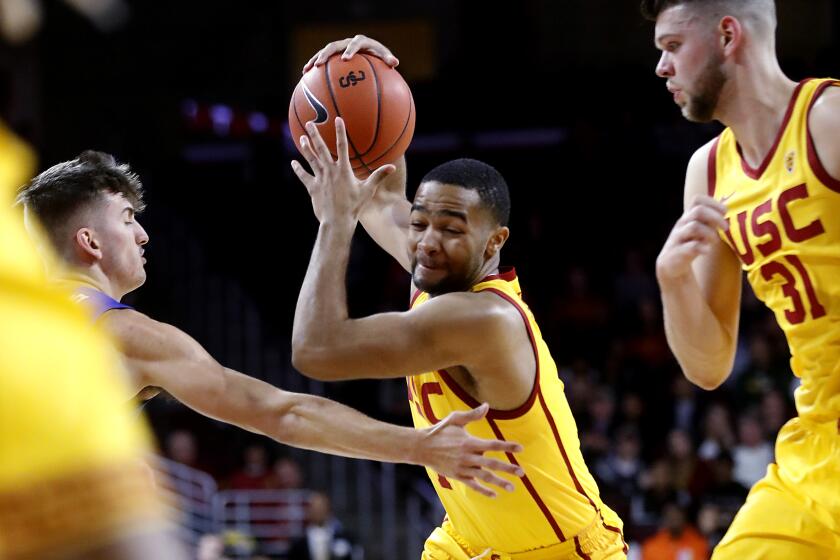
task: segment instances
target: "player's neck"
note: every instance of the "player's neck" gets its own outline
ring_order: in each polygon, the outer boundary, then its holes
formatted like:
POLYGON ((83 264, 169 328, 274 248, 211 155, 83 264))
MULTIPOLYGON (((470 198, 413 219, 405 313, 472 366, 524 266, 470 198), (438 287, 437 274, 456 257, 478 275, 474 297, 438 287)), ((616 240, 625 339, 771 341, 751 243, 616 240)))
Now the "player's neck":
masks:
POLYGON ((84 286, 104 293, 119 302, 125 294, 115 288, 105 275, 98 268, 93 268, 88 270, 74 269, 69 269, 62 273, 59 282, 76 287, 84 286))
POLYGON ((497 253, 492 257, 482 266, 471 285, 474 285, 479 283, 485 278, 489 276, 499 274, 500 258, 499 253, 497 253))
POLYGON ((771 61, 765 59, 764 64, 742 65, 736 68, 734 77, 727 82, 721 94, 717 114, 718 120, 732 129, 746 161, 751 167, 758 168, 776 140, 779 129, 782 125, 790 101, 797 84, 785 76, 774 57, 771 61))

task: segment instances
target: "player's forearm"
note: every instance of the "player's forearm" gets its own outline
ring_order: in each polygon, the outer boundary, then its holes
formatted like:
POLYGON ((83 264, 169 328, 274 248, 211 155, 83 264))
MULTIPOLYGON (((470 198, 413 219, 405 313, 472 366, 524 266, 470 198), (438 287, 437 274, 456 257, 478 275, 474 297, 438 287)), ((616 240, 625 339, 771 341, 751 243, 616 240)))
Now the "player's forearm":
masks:
POLYGON ((735 333, 731 333, 721 324, 708 305, 694 276, 689 275, 677 281, 664 281, 660 278, 660 286, 664 315, 665 332, 669 346, 677 359, 685 375, 692 383, 709 390, 718 387, 728 376, 731 370, 734 357, 736 340, 735 333))
POLYGON ((302 288, 297 303, 293 327, 292 344, 292 361, 296 368, 304 373, 309 374, 318 369, 321 361, 328 358, 328 353, 340 338, 342 323, 348 320, 345 282, 351 242, 355 225, 349 221, 340 220, 321 224, 302 288))
POLYGON ((405 158, 395 161, 396 171, 387 177, 384 184, 380 186, 374 198, 366 204, 360 216, 360 222, 366 231, 377 244, 399 262, 406 270, 410 270, 410 264, 407 249, 407 237, 411 204, 406 197, 406 171, 405 158))
POLYGON ((423 455, 425 432, 381 422, 339 403, 316 396, 283 392, 282 402, 275 407, 273 413, 275 420, 272 427, 262 423, 260 430, 277 440, 293 446, 348 457, 398 463, 421 464, 417 459, 423 455))

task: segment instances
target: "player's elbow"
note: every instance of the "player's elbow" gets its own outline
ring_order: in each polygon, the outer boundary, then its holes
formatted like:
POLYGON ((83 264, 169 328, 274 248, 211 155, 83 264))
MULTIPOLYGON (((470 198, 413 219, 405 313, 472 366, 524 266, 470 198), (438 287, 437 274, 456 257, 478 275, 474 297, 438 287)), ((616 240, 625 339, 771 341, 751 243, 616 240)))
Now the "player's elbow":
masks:
POLYGON ((291 361, 294 368, 299 372, 307 377, 320 381, 329 381, 334 379, 330 365, 330 361, 326 351, 322 349, 303 344, 293 344, 291 361))
POLYGON ((729 370, 723 370, 715 371, 706 369, 694 370, 683 368, 683 372, 686 378, 692 383, 705 390, 710 391, 714 390, 721 386, 728 377, 729 370))

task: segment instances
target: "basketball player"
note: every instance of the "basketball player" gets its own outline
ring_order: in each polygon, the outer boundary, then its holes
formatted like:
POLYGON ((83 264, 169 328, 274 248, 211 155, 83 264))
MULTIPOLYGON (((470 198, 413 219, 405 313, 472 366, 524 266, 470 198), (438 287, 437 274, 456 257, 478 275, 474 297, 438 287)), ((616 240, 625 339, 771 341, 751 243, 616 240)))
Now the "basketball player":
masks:
POLYGON ((410 217, 410 229, 399 228, 396 220, 386 219, 368 229, 391 239, 397 259, 410 266, 414 288, 411 309, 403 313, 383 313, 359 319, 348 318, 345 277, 352 236, 364 207, 397 170, 394 165, 383 166, 364 182, 357 180, 351 169, 343 120, 336 119, 337 162, 333 160, 314 123, 308 123, 302 151, 312 170, 312 176, 295 160, 292 168, 309 191, 320 229, 297 305, 293 333, 293 363, 304 373, 325 381, 366 377, 385 378, 406 377, 411 410, 416 428, 433 426, 448 414, 486 402, 492 407, 485 419, 469 427, 475 435, 522 441, 525 450, 516 457, 507 453, 507 460, 525 470, 521 480, 511 479, 516 489, 492 502, 430 467, 427 471, 448 515, 426 542, 423 559, 488 559, 625 558, 620 519, 603 502, 581 455, 576 428, 553 361, 531 312, 522 300, 515 270, 500 268, 500 252, 508 237, 509 193, 503 177, 489 165, 473 160, 455 160, 427 173, 411 205, 405 199, 375 215, 410 217))
POLYGON ((117 357, 108 350, 108 342, 89 326, 89 321, 64 291, 48 284, 38 254, 24 229, 22 216, 11 208, 13 189, 29 178, 35 162, 31 151, 0 122, 0 558, 7 560, 118 560, 158 558, 177 560, 185 557, 172 537, 150 477, 141 465, 142 454, 149 448, 146 435, 119 398, 123 389, 114 373, 117 357))
POLYGON ((143 208, 142 186, 137 176, 106 153, 87 151, 75 159, 55 165, 30 181, 17 196, 28 216, 38 217, 55 249, 69 266, 60 279, 74 290, 78 298, 90 306, 95 316, 117 343, 128 373, 131 394, 147 400, 163 389, 198 412, 291 445, 351 457, 426 465, 440 470, 489 497, 496 494, 478 480, 512 490, 512 484, 492 472, 516 473, 517 468, 505 461, 483 457, 484 451, 516 452, 521 447, 513 442, 474 439, 463 428, 467 423, 479 421, 487 411, 486 405, 447 416, 441 427, 417 430, 378 422, 336 402, 319 397, 282 391, 264 382, 219 365, 193 338, 173 326, 154 320, 118 301, 145 281, 143 252, 148 236, 135 217, 143 208))
POLYGON ((776 445, 776 462, 755 486, 713 555, 715 559, 756 558, 769 559, 840 558, 840 311, 840 93, 835 80, 809 79, 794 83, 783 74, 775 54, 776 15, 773 0, 647 0, 641 5, 646 16, 655 20, 655 44, 663 52, 656 68, 686 119, 697 122, 720 121, 728 128, 694 154, 688 165, 685 187, 685 212, 673 228, 657 260, 657 275, 662 294, 667 339, 687 378, 704 389, 716 389, 730 374, 736 349, 742 267, 756 294, 774 313, 789 342, 792 370, 802 381, 795 394, 798 416, 781 428, 776 445))

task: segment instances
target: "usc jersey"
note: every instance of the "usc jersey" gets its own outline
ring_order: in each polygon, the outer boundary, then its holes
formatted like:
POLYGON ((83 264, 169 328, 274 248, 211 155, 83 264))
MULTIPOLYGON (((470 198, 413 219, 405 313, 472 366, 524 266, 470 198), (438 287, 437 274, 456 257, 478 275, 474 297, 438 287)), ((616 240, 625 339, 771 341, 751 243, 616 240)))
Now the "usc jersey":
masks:
MULTIPOLYGON (((621 520, 600 501, 598 488, 583 459, 576 427, 554 362, 531 312, 522 299, 518 280, 512 268, 499 275, 488 277, 471 288, 472 292, 490 291, 505 299, 519 311, 526 326, 537 362, 536 380, 529 399, 516 410, 490 410, 485 418, 468 426, 468 430, 477 437, 519 441, 524 447, 523 452, 505 457, 500 453, 494 454, 498 458, 519 464, 526 473, 521 479, 504 475, 516 485, 514 493, 500 492, 496 498, 490 499, 427 469, 430 478, 447 512, 448 523, 470 548, 480 552, 488 548, 511 553, 552 546, 572 539, 595 522, 610 531, 621 534, 621 520)), ((434 424, 451 412, 467 410, 480 405, 444 369, 407 377, 410 405, 415 427, 424 428, 434 424)), ((429 300, 429 294, 421 292, 414 297, 413 308, 429 300)))
POLYGON ((709 195, 726 204, 728 229, 720 236, 739 258, 756 295, 773 311, 790 344, 792 372, 802 380, 794 398, 800 417, 817 422, 840 418, 840 219, 840 182, 829 175, 820 162, 808 129, 808 116, 813 105, 826 88, 839 86, 840 82, 829 79, 808 79, 799 83, 794 92, 774 145, 758 169, 751 168, 742 157, 732 129, 725 129, 712 146, 708 163, 709 195))

